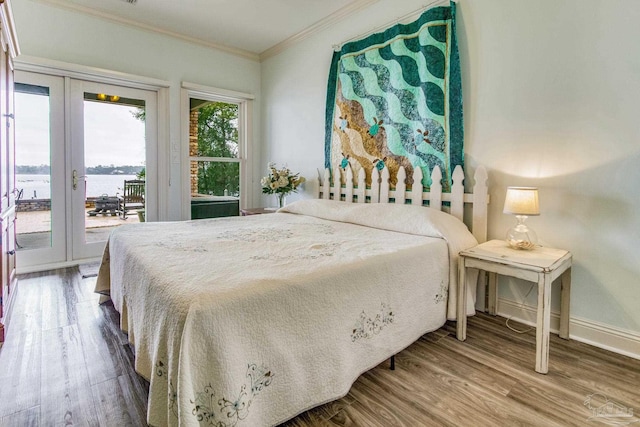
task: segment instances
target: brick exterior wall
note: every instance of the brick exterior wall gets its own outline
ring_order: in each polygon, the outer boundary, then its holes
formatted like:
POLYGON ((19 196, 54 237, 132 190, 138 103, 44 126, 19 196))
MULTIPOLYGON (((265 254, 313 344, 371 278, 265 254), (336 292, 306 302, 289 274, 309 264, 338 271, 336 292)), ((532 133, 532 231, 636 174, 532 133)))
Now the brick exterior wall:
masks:
MULTIPOLYGON (((16 212, 42 211, 47 211, 51 210, 51 199, 22 199, 17 201, 16 202, 16 212)), ((95 208, 95 197, 88 197, 85 202, 85 208, 95 208)))
MULTIPOLYGON (((199 112, 196 110, 190 112, 189 137, 189 151, 191 157, 197 155, 198 135, 198 122, 199 112)), ((198 169, 197 162, 190 162, 190 190, 192 194, 198 193, 198 182, 197 171, 198 169)))
POLYGON ((46 211, 51 210, 51 199, 25 199, 16 201, 16 212, 41 211, 46 211))

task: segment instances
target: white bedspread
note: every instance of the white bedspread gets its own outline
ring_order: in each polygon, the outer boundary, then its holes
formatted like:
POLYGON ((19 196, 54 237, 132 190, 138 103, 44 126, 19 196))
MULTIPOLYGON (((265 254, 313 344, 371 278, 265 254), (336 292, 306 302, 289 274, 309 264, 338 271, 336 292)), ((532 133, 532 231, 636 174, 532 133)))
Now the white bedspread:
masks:
POLYGON ((357 205, 321 200, 297 202, 273 215, 166 223, 135 224, 118 227, 110 236, 95 290, 110 294, 136 352, 135 369, 150 381, 148 423, 154 426, 175 425, 256 426, 277 424, 303 411, 346 394, 359 375, 412 343, 426 332, 439 328, 447 318, 447 302, 455 288, 456 266, 449 262, 460 250, 476 245, 475 239, 458 220, 446 214, 421 207, 386 205, 357 205))

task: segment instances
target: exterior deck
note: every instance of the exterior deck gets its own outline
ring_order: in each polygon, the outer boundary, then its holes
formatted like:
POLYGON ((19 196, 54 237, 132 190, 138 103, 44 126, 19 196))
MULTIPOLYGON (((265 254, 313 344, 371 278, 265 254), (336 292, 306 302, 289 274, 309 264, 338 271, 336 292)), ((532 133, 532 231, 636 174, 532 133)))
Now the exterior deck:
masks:
MULTIPOLYGON (((17 249, 19 250, 40 248, 48 246, 51 236, 51 211, 47 210, 39 210, 37 211, 20 211, 16 213, 16 231, 17 249)), ((106 241, 111 230, 120 225, 140 222, 139 221, 138 215, 129 215, 126 220, 122 220, 119 216, 113 216, 109 213, 105 214, 90 215, 89 212, 94 211, 94 207, 86 207, 85 224, 87 241, 106 241)))

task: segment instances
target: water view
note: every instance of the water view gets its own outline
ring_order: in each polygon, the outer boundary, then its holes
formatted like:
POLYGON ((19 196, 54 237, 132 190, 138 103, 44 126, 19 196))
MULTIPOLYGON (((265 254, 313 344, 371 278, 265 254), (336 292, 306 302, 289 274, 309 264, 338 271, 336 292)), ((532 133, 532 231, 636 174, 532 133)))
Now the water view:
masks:
MULTIPOLYGON (((105 194, 111 196, 115 196, 117 192, 122 193, 124 180, 131 180, 136 179, 136 175, 86 175, 86 197, 97 197, 105 194)), ((21 200, 36 199, 51 199, 50 179, 50 175, 32 174, 16 174, 16 187, 18 191, 22 190, 21 200)))

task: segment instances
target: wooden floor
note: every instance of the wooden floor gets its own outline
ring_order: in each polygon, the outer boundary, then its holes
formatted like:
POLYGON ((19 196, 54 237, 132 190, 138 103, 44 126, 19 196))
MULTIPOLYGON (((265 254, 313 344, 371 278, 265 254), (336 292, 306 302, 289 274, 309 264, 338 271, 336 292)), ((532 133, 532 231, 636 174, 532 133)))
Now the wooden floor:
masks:
MULTIPOLYGON (((552 334, 549 375, 534 373, 534 332, 519 335, 507 329, 502 318, 479 314, 469 320, 468 339, 463 343, 455 339, 454 323, 424 337, 396 356, 396 371, 390 371, 386 362, 361 376, 346 397, 301 414, 285 424, 289 426, 556 426, 606 425, 603 417, 587 420, 594 414, 593 409, 609 401, 640 415, 640 361, 615 354, 573 341, 565 341, 552 334), (591 395, 591 410, 585 403, 591 395)), ((96 278, 82 278, 77 268, 21 276, 14 312, 9 325, 7 341, 0 351, 0 426, 145 426, 148 384, 133 371, 133 357, 125 336, 117 327, 117 314, 110 303, 99 307, 92 291, 96 278)))

